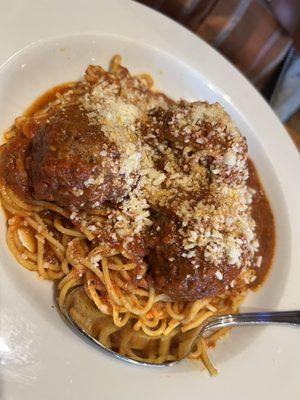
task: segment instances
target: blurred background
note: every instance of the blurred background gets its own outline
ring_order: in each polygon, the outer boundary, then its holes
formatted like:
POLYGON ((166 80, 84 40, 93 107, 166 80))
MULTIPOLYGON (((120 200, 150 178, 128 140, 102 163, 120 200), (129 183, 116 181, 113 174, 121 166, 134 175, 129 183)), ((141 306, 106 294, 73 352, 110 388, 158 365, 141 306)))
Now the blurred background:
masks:
POLYGON ((165 14, 185 26, 203 39, 221 53, 241 71, 265 97, 283 123, 300 151, 300 0, 136 0, 165 14))

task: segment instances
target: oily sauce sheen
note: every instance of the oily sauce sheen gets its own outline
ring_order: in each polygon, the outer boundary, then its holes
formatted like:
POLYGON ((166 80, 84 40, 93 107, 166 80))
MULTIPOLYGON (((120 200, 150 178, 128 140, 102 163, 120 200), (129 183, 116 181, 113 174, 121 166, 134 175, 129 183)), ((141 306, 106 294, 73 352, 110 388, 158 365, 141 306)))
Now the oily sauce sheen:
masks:
POLYGON ((249 159, 248 161, 249 175, 248 185, 252 188, 256 190, 256 194, 254 196, 252 206, 252 213, 253 217, 256 222, 256 233, 260 242, 259 255, 262 256, 262 263, 257 273, 257 280, 251 285, 254 288, 262 284, 268 273, 272 262, 275 246, 275 227, 273 214, 267 197, 261 183, 256 169, 253 162, 249 159))

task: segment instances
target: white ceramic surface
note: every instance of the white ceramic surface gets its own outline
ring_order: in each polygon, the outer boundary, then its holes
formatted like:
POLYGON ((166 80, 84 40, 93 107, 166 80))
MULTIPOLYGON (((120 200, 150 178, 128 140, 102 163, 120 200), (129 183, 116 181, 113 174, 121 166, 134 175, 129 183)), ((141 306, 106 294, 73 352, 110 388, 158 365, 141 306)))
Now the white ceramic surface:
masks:
MULTIPOLYGON (((133 72, 150 72, 155 80, 156 86, 174 98, 201 99, 220 102, 228 110, 248 140, 250 155, 256 164, 271 202, 276 217, 277 245, 273 269, 266 284, 260 291, 249 296, 244 309, 299 309, 300 253, 296 240, 300 237, 299 193, 300 171, 299 155, 277 118, 261 97, 241 75, 220 56, 203 42, 178 25, 157 13, 130 1, 72 0, 8 1, 0 0, 0 64, 0 132, 7 128, 32 100, 52 85, 80 77, 88 63, 107 65, 111 56, 116 53, 121 54, 125 65, 133 72)), ((251 328, 232 331, 228 339, 219 344, 212 356, 220 371, 218 378, 210 378, 206 372, 201 373, 197 363, 187 362, 169 369, 149 369, 128 365, 103 354, 72 333, 56 311, 52 284, 37 279, 35 275, 18 266, 9 253, 5 243, 5 224, 1 214, 0 238, 0 398, 5 400, 18 399, 130 399, 181 398, 239 399, 286 398, 291 400, 300 398, 299 364, 300 352, 299 340, 300 330, 284 328, 251 328)))

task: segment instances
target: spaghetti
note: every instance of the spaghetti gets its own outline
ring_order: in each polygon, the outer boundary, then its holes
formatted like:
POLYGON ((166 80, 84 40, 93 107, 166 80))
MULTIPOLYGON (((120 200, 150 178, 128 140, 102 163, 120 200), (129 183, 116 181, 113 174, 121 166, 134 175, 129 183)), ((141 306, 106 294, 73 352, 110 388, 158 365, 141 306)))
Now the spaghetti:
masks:
MULTIPOLYGON (((215 314, 237 312, 239 307, 256 276, 255 268, 248 264, 240 269, 237 277, 219 293, 208 292, 207 296, 199 296, 191 300, 182 295, 177 298, 163 290, 164 284, 157 284, 157 275, 153 275, 149 266, 151 259, 147 252, 138 257, 141 246, 139 242, 143 232, 151 236, 149 229, 164 230, 156 223, 149 222, 148 208, 139 208, 131 221, 124 225, 126 217, 125 206, 119 211, 113 206, 114 217, 110 218, 107 203, 98 200, 102 195, 95 189, 96 197, 92 198, 90 183, 94 185, 95 177, 85 178, 85 186, 77 190, 73 206, 69 204, 63 205, 67 198, 60 197, 58 201, 45 200, 46 196, 24 195, 12 183, 12 179, 4 172, 12 166, 2 162, 1 181, 1 201, 7 216, 7 244, 14 257, 26 269, 37 272, 41 278, 58 282, 58 305, 63 312, 67 294, 75 287, 82 286, 87 297, 78 301, 87 306, 75 317, 89 323, 89 316, 84 314, 88 310, 96 316, 99 341, 121 354, 140 360, 156 363, 175 359, 186 353, 197 330, 206 319, 215 314), (128 227, 134 231, 133 238, 128 245, 128 227), (81 207, 81 202, 85 195, 92 199, 81 207), (114 218, 114 229, 106 224, 114 218), (135 240, 138 248, 131 246, 135 240), (139 221, 144 221, 144 226, 139 225, 139 221), (180 341, 176 337, 180 333, 180 341)), ((87 94, 86 85, 94 85, 105 72, 101 67, 88 67, 84 86, 68 84, 67 91, 55 89, 55 98, 47 96, 47 102, 38 101, 38 109, 16 120, 14 127, 5 136, 7 144, 20 135, 30 142, 44 120, 49 118, 62 107, 61 99, 74 101, 74 92, 87 94), (40 121, 32 128, 32 117, 40 121)), ((117 137, 118 150, 126 153, 122 173, 127 179, 125 186, 117 187, 128 210, 131 194, 141 183, 142 177, 137 181, 137 162, 129 167, 125 160, 134 159, 136 153, 117 137)), ((201 360, 212 375, 217 373, 207 354, 207 347, 213 346, 228 330, 221 330, 208 337, 198 339, 188 357, 201 360)), ((172 103, 161 94, 150 91, 153 81, 149 75, 141 75, 132 85, 143 85, 143 101, 149 110, 161 103, 165 107, 172 103)), ((129 96, 123 83, 126 78, 125 70, 120 68, 120 57, 113 58, 106 84, 117 73, 119 96, 123 96, 122 90, 126 92, 126 121, 131 121, 133 113, 140 113, 128 103, 129 96)), ((133 129, 126 127, 126 133, 122 130, 120 135, 127 135, 125 139, 138 147, 132 136, 133 129)), ((116 103, 110 103, 109 113, 117 106, 125 110, 125 103, 118 104, 119 98, 116 103)), ((214 278, 218 284, 225 273, 217 269, 214 278)), ((101 143, 103 155, 116 153, 101 143)), ((93 119, 95 110, 91 110, 90 103, 84 105, 93 119)), ((262 253, 254 254, 250 260, 257 263, 262 253)), ((104 115, 96 116, 104 127, 104 115)), ((158 182, 161 177, 158 173, 151 181, 158 182)), ((37 190, 33 179, 29 190, 37 190)), ((113 175, 112 179, 119 185, 119 178, 113 175)), ((261 252, 271 252, 260 245, 261 252)), ((18 184, 23 183, 19 173, 18 184)), ((115 124, 114 132, 121 128, 115 124)), ((109 194, 111 203, 116 200, 109 194)), ((6 148, 5 143, 2 147, 2 154, 6 148)), ((179 171, 177 179, 182 179, 179 171)), ((195 247, 191 246, 185 254, 195 247)), ((138 114, 139 121, 144 119, 138 114)), ((24 159, 24 166, 29 161, 24 159)), ((114 123, 112 115, 110 124, 114 123)), ((67 196, 64 191, 61 196, 67 196)), ((268 205, 264 196, 263 201, 268 205)))

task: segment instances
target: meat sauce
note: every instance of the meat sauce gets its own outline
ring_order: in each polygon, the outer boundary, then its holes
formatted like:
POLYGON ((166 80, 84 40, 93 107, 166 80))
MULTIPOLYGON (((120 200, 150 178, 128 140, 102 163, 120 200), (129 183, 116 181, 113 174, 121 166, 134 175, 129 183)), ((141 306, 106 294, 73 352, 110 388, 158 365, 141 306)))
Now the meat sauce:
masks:
POLYGON ((275 248, 275 224, 273 215, 270 204, 262 186, 256 168, 250 158, 248 161, 249 175, 248 185, 256 191, 252 205, 252 215, 256 223, 256 233, 260 243, 259 254, 262 258, 262 262, 260 266, 257 270, 257 280, 251 284, 252 288, 258 287, 262 284, 268 273, 271 266, 275 248))

